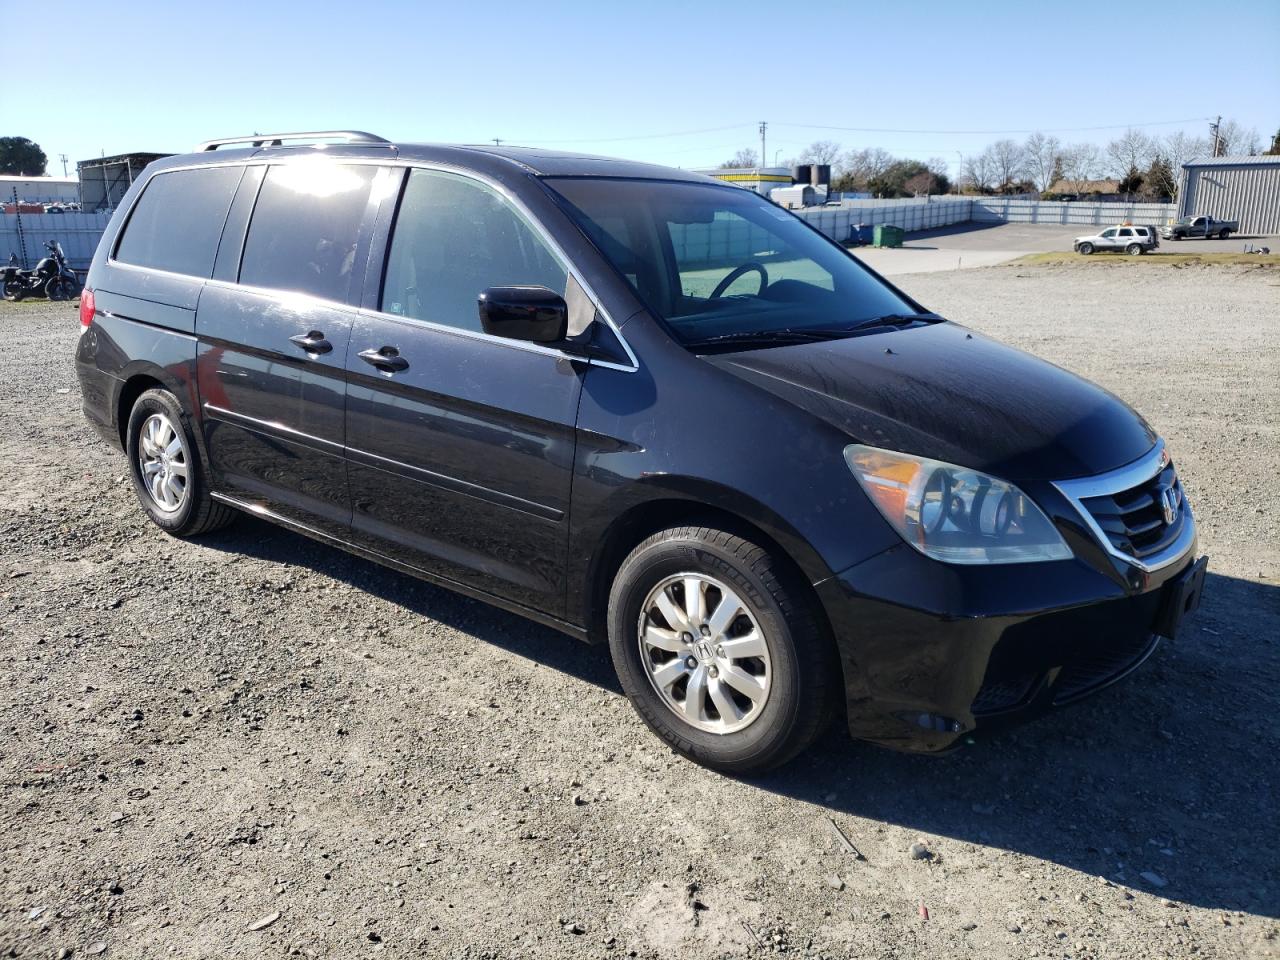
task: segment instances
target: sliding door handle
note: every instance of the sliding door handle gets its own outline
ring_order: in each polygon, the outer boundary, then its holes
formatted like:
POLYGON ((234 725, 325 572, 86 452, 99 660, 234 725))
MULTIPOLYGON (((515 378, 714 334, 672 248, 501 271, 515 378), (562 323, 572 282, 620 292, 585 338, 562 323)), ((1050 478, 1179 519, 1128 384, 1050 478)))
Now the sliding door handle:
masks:
POLYGON ((403 358, 395 347, 389 346, 384 346, 378 349, 368 349, 360 352, 359 357, 366 362, 387 373, 393 373, 405 370, 409 365, 408 361, 403 358))

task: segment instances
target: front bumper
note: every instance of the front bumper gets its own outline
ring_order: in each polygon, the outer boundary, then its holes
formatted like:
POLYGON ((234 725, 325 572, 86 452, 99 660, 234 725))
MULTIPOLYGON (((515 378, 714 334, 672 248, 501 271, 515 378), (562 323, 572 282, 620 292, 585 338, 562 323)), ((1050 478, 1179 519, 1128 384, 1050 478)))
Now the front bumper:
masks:
POLYGON ((1155 571, 1125 570, 1080 558, 1053 563, 964 567, 937 563, 903 543, 817 585, 839 646, 845 678, 848 726, 852 736, 903 750, 932 752, 948 750, 976 731, 985 732, 1083 698, 1127 675, 1151 655, 1170 621, 1169 606, 1181 598, 1182 582, 1197 557, 1194 540, 1184 557, 1155 571))

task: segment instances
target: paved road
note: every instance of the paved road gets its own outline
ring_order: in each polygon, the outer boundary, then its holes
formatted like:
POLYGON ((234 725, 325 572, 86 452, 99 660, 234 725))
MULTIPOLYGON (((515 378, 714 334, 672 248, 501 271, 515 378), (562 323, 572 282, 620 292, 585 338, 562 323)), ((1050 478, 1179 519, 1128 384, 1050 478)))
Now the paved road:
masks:
MULTIPOLYGON (((1017 223, 984 225, 972 223, 912 234, 901 249, 858 248, 854 251, 857 256, 884 276, 930 272, 996 265, 1030 253, 1071 250, 1073 237, 1093 234, 1104 228, 1080 225, 1056 226, 1017 223)), ((1215 240, 1162 241, 1160 251, 1165 253, 1242 252, 1249 244, 1269 246, 1273 252, 1280 252, 1280 237, 1233 237, 1227 241, 1215 240)))

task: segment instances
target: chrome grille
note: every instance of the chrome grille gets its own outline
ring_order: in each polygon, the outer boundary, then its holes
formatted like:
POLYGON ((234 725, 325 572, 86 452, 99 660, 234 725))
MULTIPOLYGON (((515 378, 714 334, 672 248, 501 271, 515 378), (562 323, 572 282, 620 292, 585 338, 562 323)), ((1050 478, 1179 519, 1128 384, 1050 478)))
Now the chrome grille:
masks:
POLYGON ((1152 478, 1138 485, 1111 495, 1081 498, 1081 503, 1110 542, 1119 552, 1142 560, 1158 554, 1176 541, 1186 520, 1185 497, 1173 465, 1169 464, 1152 478), (1166 510, 1172 506, 1172 520, 1167 519, 1166 510))
POLYGON ((1054 484, 1075 506, 1093 533, 1108 552, 1145 570, 1155 570, 1180 560, 1194 546, 1196 535, 1193 515, 1174 467, 1162 442, 1158 442, 1145 456, 1126 466, 1106 474, 1058 482, 1054 484))

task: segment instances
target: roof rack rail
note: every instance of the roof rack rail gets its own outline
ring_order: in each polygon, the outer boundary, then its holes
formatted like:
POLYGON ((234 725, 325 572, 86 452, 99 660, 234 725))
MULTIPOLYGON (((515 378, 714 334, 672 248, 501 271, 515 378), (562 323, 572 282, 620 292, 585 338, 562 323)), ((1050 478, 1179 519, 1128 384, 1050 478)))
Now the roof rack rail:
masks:
POLYGON ((308 141, 335 140, 350 143, 390 144, 386 139, 366 132, 345 130, 341 131, 315 131, 284 133, 254 134, 246 136, 209 140, 197 145, 193 152, 215 151, 219 148, 235 144, 249 144, 255 147, 270 146, 283 146, 285 141, 308 141))

